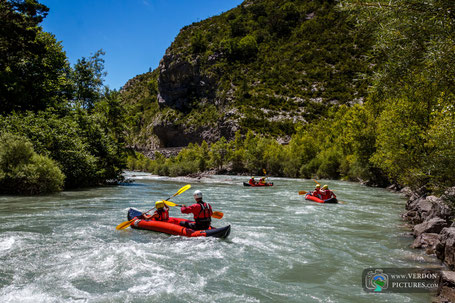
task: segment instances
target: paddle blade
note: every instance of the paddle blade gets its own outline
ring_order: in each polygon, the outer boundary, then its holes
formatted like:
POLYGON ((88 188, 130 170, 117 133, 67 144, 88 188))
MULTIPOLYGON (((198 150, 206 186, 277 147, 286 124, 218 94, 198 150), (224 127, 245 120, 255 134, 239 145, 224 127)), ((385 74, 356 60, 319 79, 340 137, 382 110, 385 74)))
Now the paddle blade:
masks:
POLYGON ((173 197, 179 195, 184 192, 190 188, 191 188, 191 184, 190 186, 189 184, 185 186, 180 189, 179 190, 177 193, 172 196, 173 197))
POLYGON ((312 179, 316 184, 320 185, 318 181, 314 179, 312 179))
POLYGON ((218 219, 219 219, 223 218, 224 214, 222 212, 216 211, 214 213, 213 211, 212 217, 218 219))
POLYGON ((177 206, 179 206, 175 203, 170 201, 164 200, 162 200, 165 204, 172 207, 177 206))
POLYGON ((130 226, 134 220, 133 218, 132 220, 123 222, 118 225, 117 224, 116 230, 121 230, 126 228, 130 226))
POLYGON ((264 176, 265 175, 267 175, 267 173, 265 169, 263 169, 264 176))
POLYGON ((304 191, 299 191, 299 193, 298 191, 299 195, 303 195, 309 192, 302 190, 304 191))

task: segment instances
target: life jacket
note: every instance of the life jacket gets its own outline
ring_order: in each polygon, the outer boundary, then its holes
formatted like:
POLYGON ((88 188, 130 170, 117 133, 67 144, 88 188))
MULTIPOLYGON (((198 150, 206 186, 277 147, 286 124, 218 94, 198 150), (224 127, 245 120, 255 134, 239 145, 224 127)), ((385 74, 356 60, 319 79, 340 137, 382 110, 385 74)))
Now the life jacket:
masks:
POLYGON ((194 218, 196 222, 196 223, 200 223, 211 222, 211 217, 213 213, 212 209, 210 204, 203 202, 197 202, 197 203, 200 207, 201 208, 199 213, 197 214, 198 215, 194 214, 194 218))
POLYGON ((249 182, 250 185, 256 185, 256 183, 254 179, 250 179, 249 182))
POLYGON ((331 191, 327 189, 328 190, 321 190, 322 198, 320 199, 325 200, 332 198, 332 196, 335 196, 332 191, 331 191))
POLYGON ((164 221, 169 219, 169 214, 168 209, 162 208, 163 209, 159 209, 155 211, 155 214, 159 215, 157 216, 159 217, 155 219, 159 221, 164 221))
POLYGON ((312 193, 312 195, 319 198, 320 199, 322 199, 322 193, 320 189, 315 189, 312 193))

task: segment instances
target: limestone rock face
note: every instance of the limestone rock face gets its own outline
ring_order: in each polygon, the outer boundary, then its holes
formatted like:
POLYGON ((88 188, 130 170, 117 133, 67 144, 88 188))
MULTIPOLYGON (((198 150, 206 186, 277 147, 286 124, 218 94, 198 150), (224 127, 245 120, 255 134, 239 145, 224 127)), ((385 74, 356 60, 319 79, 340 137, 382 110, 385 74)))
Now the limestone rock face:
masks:
POLYGON ((198 58, 192 59, 183 58, 181 55, 173 54, 169 48, 160 62, 159 66, 158 89, 159 90, 158 99, 160 106, 165 106, 182 111, 189 111, 193 105, 191 101, 198 100, 204 102, 214 103, 217 89, 216 84, 218 79, 213 75, 209 76, 201 73, 201 69, 198 58))
POLYGON ((153 132, 159 139, 160 143, 160 147, 179 147, 186 146, 190 143, 202 143, 204 140, 209 143, 218 141, 222 137, 229 139, 234 137, 235 133, 238 129, 238 125, 232 121, 219 120, 216 126, 211 125, 205 126, 186 126, 173 124, 172 122, 160 122, 153 125, 153 132))

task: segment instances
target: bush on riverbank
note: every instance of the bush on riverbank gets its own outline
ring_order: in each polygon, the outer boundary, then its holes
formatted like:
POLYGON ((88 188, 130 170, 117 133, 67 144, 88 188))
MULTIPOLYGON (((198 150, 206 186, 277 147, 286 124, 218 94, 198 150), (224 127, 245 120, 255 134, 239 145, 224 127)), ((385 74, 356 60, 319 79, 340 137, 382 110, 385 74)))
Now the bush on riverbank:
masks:
POLYGON ((0 131, 7 132, 26 137, 36 152, 52 159, 58 163, 65 177, 65 188, 99 185, 110 179, 119 179, 125 164, 125 155, 122 149, 119 149, 117 141, 112 139, 102 126, 99 118, 95 115, 89 115, 83 111, 77 111, 70 115, 62 116, 49 112, 21 114, 13 114, 6 117, 0 117, 0 131))
POLYGON ((8 133, 4 133, 0 138, 0 193, 5 194, 38 194, 49 193, 62 190, 65 176, 62 172, 55 161, 46 156, 38 155, 34 150, 32 145, 26 138, 8 133))

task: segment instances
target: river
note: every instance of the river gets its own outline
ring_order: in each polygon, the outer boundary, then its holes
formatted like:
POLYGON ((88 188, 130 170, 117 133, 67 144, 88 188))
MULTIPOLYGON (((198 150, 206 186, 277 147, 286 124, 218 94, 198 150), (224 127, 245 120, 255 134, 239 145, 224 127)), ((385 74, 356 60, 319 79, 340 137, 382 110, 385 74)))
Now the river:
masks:
MULTIPOLYGON (((272 178, 276 186, 265 188, 248 188, 241 185, 248 177, 230 176, 215 176, 199 179, 158 177, 142 173, 135 173, 136 182, 130 185, 96 188, 36 197, 0 197, 0 302, 245 302, 430 302, 430 294, 407 294, 365 293, 362 288, 362 270, 371 267, 421 267, 438 264, 434 259, 426 257, 422 251, 409 249, 412 239, 399 215, 404 211, 405 200, 397 194, 382 189, 365 187, 360 184, 340 181, 326 181, 345 204, 321 204, 305 201, 298 191, 314 189, 313 180, 272 178), (214 209, 224 213, 223 219, 212 221, 214 226, 232 225, 231 235, 225 240, 213 238, 187 238, 128 228, 120 232, 114 228, 126 219, 126 212, 130 206, 144 211, 153 207, 156 200, 168 198, 186 184, 192 184, 191 189, 174 198, 175 202, 189 204, 193 203, 192 192, 198 188, 203 192, 205 201, 210 202, 214 209)), ((171 208, 170 216, 190 216, 179 214, 178 208, 171 208)))

